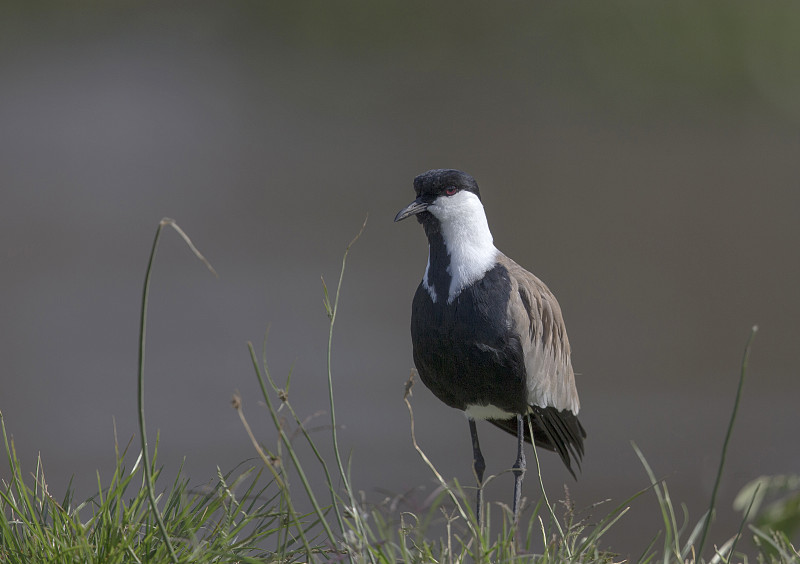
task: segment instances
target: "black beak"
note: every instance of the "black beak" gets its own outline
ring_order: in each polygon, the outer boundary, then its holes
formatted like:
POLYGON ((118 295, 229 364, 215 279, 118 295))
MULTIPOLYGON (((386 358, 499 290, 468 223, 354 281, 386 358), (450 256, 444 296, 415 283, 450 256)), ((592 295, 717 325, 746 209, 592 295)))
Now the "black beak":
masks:
POLYGON ((413 215, 416 215, 424 211, 428 208, 430 204, 425 202, 421 198, 417 198, 417 199, 398 213, 393 221, 397 222, 407 218, 413 215))

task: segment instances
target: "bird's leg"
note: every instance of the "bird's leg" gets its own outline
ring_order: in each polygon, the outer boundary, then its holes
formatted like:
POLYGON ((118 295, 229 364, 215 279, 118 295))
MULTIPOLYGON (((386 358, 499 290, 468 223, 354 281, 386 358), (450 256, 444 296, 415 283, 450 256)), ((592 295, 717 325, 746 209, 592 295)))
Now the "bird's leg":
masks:
POLYGON ((524 452, 524 423, 525 419, 522 414, 517 414, 517 429, 518 447, 517 458, 512 469, 514 476, 513 520, 514 527, 518 524, 521 496, 521 488, 524 475, 526 468, 526 462, 524 452))
POLYGON ((476 516, 479 530, 482 525, 482 485, 485 468, 485 462, 482 454, 480 448, 476 426, 474 419, 470 418, 468 420, 470 429, 473 452, 473 469, 477 483, 477 507, 476 516))

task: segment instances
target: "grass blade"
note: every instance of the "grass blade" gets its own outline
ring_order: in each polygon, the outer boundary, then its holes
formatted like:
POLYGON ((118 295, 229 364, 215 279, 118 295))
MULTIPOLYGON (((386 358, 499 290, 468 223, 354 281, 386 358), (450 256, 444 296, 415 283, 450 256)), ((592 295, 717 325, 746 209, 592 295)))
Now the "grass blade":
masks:
MULTIPOLYGON (((361 236, 365 230, 368 218, 365 219, 360 230, 347 246, 343 256, 341 270, 333 303, 331 306, 327 288, 323 281, 323 286, 325 294, 325 305, 329 318, 329 332, 326 363, 330 414, 334 455, 342 482, 344 486, 352 512, 360 536, 366 539, 367 535, 361 519, 357 517, 359 513, 354 492, 350 482, 349 475, 345 472, 338 441, 335 407, 332 377, 332 350, 333 334, 347 258, 351 247, 361 236)), ((334 503, 338 519, 341 524, 341 517, 339 513, 338 504, 334 503)), ((374 558, 370 552, 370 561, 374 563, 374 558)))
POLYGON ((758 330, 758 326, 754 325, 751 330, 749 337, 746 344, 742 360, 739 381, 737 391, 731 416, 723 444, 720 462, 710 501, 709 508, 706 518, 697 552, 698 557, 702 556, 702 551, 705 544, 716 502, 716 498, 726 459, 728 446, 731 438, 732 432, 739 406, 750 353, 753 339, 758 330))
POLYGON ((145 274, 142 303, 140 314, 140 328, 139 337, 137 394, 138 402, 138 418, 146 487, 151 509, 156 521, 163 540, 173 563, 178 564, 177 555, 171 542, 162 517, 157 506, 153 484, 153 479, 146 433, 144 401, 144 368, 146 332, 147 309, 152 270, 161 233, 165 226, 171 226, 183 239, 195 255, 216 275, 214 269, 201 253, 197 249, 182 229, 171 218, 163 218, 159 224, 154 239, 145 274))

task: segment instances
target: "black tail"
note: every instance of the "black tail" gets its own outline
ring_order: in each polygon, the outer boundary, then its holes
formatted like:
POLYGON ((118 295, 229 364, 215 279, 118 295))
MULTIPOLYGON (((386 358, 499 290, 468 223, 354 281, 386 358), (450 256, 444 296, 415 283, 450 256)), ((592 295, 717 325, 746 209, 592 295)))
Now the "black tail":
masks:
MULTIPOLYGON (((568 410, 558 410, 552 407, 543 408, 536 406, 532 406, 532 412, 529 416, 534 435, 535 445, 557 453, 573 477, 577 479, 571 463, 573 459, 578 469, 584 453, 583 441, 586 436, 586 432, 575 414, 568 410)), ((513 435, 517 435, 517 427, 516 418, 504 420, 488 419, 489 422, 513 435)), ((532 443, 529 427, 526 421, 525 430, 525 442, 532 443)))

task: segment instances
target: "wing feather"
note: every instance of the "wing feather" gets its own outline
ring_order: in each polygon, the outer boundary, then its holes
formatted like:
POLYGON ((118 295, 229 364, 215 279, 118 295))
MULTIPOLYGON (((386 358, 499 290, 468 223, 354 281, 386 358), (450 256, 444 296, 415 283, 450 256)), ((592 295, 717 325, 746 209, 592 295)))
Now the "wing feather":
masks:
POLYGON ((580 407, 570 356, 571 351, 561 310, 556 298, 545 284, 535 276, 504 255, 499 260, 508 270, 512 285, 508 313, 514 330, 520 336, 525 361, 528 404, 542 408, 553 407, 560 411, 566 409, 577 415, 580 407))
MULTIPOLYGON (((512 331, 519 335, 523 351, 528 405, 533 437, 525 425, 525 440, 557 453, 573 477, 577 476, 572 465, 573 460, 579 470, 584 451, 583 443, 586 433, 577 416, 580 406, 570 356, 571 351, 561 310, 556 298, 545 284, 535 276, 504 255, 500 255, 498 260, 508 271, 511 282, 511 298, 507 307, 512 331)), ((512 434, 516 434, 516 419, 496 420, 490 422, 512 434)))

